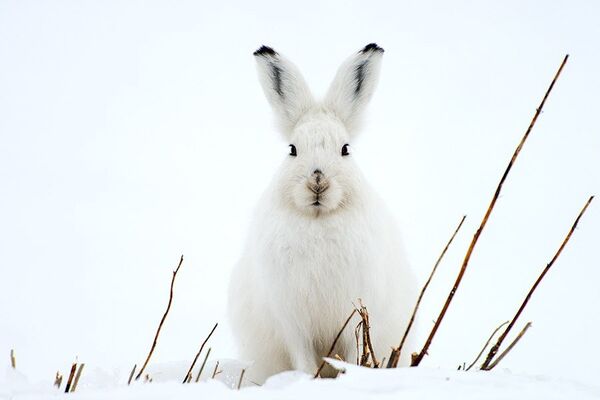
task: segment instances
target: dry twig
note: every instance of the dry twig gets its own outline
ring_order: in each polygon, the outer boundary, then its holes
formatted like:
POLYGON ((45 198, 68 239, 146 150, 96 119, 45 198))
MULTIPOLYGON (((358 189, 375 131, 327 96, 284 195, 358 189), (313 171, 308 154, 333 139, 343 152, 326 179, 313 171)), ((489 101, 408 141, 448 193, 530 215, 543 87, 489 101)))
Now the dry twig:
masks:
POLYGON ((477 362, 478 361, 493 338, 499 330, 510 322, 511 321, 505 321, 495 329, 487 340, 482 348, 476 357, 469 366, 465 369, 463 367, 463 370, 469 371, 477 362))
POLYGON ((211 351, 211 348, 209 348, 202 363, 195 380, 196 384, 198 381, 199 383, 200 377, 206 364, 211 351))
POLYGON ((512 349, 519 341, 530 327, 533 325, 529 321, 517 336, 501 354, 491 363, 487 369, 488 370, 490 370, 494 368, 512 349))
MULTIPOLYGON (((349 316, 338 333, 333 342, 326 356, 325 355, 326 358, 331 356, 337 343, 346 327, 356 312, 356 309, 353 309, 352 313, 349 316)), ((325 360, 323 360, 320 365, 314 376, 314 378, 318 378, 321 372, 325 365, 325 360)))
POLYGON ((71 368, 68 380, 66 384, 65 391, 65 393, 69 393, 73 380, 74 376, 76 371, 77 365, 76 363, 73 363, 71 368))
POLYGON ((192 372, 193 369, 204 347, 216 329, 218 325, 218 323, 216 323, 208 335, 204 340, 201 345, 200 348, 195 356, 193 361, 191 365, 190 366, 185 378, 184 379, 183 383, 187 383, 191 382, 192 372))
POLYGON ((130 373, 127 384, 130 385, 136 370, 137 366, 135 363, 130 373))
POLYGON ((55 377, 54 385, 59 389, 62 383, 63 376, 57 370, 55 377))
POLYGON ((363 354, 362 355, 360 365, 363 366, 370 366, 368 360, 370 356, 374 368, 378 368, 380 364, 377 360, 374 351, 371 341, 369 316, 367 308, 362 304, 362 300, 359 299, 360 308, 355 310, 359 313, 361 318, 361 322, 359 325, 362 329, 363 354))
POLYGON ((533 117, 525 133, 513 154, 502 176, 490 203, 478 229, 475 233, 464 258, 460 271, 441 311, 422 349, 413 359, 411 363, 412 366, 418 366, 426 354, 437 331, 461 282, 474 249, 482 232, 485 227, 500 194, 504 183, 518 156, 538 118, 549 95, 562 70, 568 59, 568 55, 566 55, 544 96, 533 117))
POLYGON ((215 365, 215 366, 211 379, 214 379, 217 374, 218 369, 219 365, 219 361, 217 361, 215 365))
POLYGON ((419 295, 415 305, 410 319, 398 348, 393 348, 388 363, 387 368, 396 368, 399 361, 403 346, 413 325, 418 310, 422 299, 440 263, 461 227, 466 219, 466 215, 464 215, 444 248, 436 261, 432 270, 419 295))
POLYGON ((163 324, 170 310, 171 304, 172 304, 174 283, 175 283, 176 276, 182 264, 183 260, 183 254, 180 259, 179 263, 177 267, 173 272, 172 277, 170 288, 170 292, 168 304, 166 309, 162 317, 156 332, 151 348, 143 365, 135 379, 138 380, 142 376, 145 369, 152 355, 157 343, 158 337, 160 333, 163 324))
POLYGON ((80 364, 77 370, 77 372, 75 376, 73 384, 71 388, 70 392, 75 392, 76 389, 80 378, 82 373, 82 371, 85 365, 85 363, 81 363, 83 364, 80 364))
POLYGON ((245 369, 242 369, 238 383, 237 388, 237 390, 240 390, 242 383, 245 372, 245 369))
POLYGON ((11 349, 10 353, 11 367, 14 369, 16 369, 16 358, 14 350, 15 349, 11 349))
POLYGON ((355 339, 356 347, 356 365, 360 365, 361 364, 360 357, 360 334, 362 326, 363 321, 361 320, 357 325, 354 330, 355 339))
POLYGON ((563 241, 553 257, 543 270, 533 285, 513 318, 494 346, 490 350, 484 362, 481 367, 482 370, 487 370, 491 369, 490 365, 494 357, 498 351, 501 345, 523 311, 532 295, 546 274, 555 262, 562 252, 569 240, 583 215, 595 196, 591 196, 587 201, 581 210, 563 241))

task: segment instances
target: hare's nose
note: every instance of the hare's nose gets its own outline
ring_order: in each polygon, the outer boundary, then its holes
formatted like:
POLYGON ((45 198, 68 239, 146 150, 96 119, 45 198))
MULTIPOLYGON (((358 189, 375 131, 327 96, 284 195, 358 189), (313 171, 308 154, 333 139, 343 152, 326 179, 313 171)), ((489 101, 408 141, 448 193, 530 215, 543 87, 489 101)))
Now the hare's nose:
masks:
POLYGON ((317 184, 320 184, 322 179, 323 175, 320 169, 315 169, 313 172, 313 174, 317 184))

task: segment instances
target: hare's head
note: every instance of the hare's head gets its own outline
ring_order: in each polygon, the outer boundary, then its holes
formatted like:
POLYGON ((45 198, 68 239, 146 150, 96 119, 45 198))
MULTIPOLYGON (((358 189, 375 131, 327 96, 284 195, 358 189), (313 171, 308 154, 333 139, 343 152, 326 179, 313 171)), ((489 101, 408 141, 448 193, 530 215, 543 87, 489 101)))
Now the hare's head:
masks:
POLYGON ((324 100, 319 102, 315 101, 303 78, 295 66, 271 48, 263 46, 254 53, 258 64, 259 78, 267 98, 276 114, 278 124, 289 144, 289 154, 276 181, 277 194, 284 204, 301 213, 310 216, 324 216, 352 206, 359 202, 363 193, 361 176, 351 156, 351 145, 357 131, 361 116, 376 87, 383 49, 374 44, 369 44, 341 65, 324 100))

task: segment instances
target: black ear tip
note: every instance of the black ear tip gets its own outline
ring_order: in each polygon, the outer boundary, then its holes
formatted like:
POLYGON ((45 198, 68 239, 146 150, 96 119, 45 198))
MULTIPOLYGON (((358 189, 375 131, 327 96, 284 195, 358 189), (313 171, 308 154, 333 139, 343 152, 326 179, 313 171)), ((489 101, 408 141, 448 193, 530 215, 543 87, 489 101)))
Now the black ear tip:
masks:
POLYGON ((279 54, 270 47, 262 45, 262 46, 253 53, 254 56, 267 56, 265 55, 271 56, 275 56, 279 54))
POLYGON ((375 43, 371 43, 367 45, 359 52, 363 53, 372 52, 379 52, 383 53, 384 51, 384 49, 380 47, 375 43))

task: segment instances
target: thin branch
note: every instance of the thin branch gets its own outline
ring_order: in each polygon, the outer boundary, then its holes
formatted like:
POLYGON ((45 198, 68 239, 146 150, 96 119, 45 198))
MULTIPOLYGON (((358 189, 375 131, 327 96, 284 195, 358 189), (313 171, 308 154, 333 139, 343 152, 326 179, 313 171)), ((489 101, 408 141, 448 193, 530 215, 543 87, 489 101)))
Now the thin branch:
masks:
POLYGON ((359 299, 360 307, 357 311, 361 317, 362 321, 361 325, 362 329, 363 347, 363 356, 361 360, 361 366, 368 366, 368 358, 370 357, 373 363, 373 367, 378 368, 380 364, 379 363, 376 358, 371 340, 370 331, 370 327, 369 316, 367 308, 362 304, 362 300, 359 299))
POLYGON ((356 365, 360 365, 360 332, 362 325, 363 321, 361 320, 357 325, 354 330, 355 339, 356 345, 356 365))
POLYGON ((546 274, 550 269, 562 252, 577 226, 581 218, 594 198, 592 195, 587 201, 575 220, 564 240, 550 261, 543 270, 533 285, 513 318, 494 346, 490 350, 481 368, 483 370, 490 370, 490 364, 498 351, 501 345, 523 311, 532 295, 546 274))
MULTIPOLYGON (((350 315, 347 319, 335 338, 325 358, 330 357, 334 351, 334 349, 343 332, 350 321, 355 314, 357 309, 353 309, 352 313, 350 315)), ((318 378, 321 371, 324 368, 325 364, 325 360, 323 360, 319 367, 314 376, 314 378, 318 378)))
POLYGON ((388 363, 388 368, 392 367, 396 368, 398 364, 403 347, 413 325, 416 315, 425 292, 427 289, 440 263, 464 222, 466 218, 466 215, 464 215, 444 248, 436 261, 432 270, 419 295, 410 319, 398 348, 392 349, 388 363))
POLYGON ((179 263, 175 271, 173 271, 171 283, 170 288, 170 292, 168 304, 166 309, 162 317, 156 332, 151 348, 143 365, 136 377, 135 380, 139 380, 143 373, 151 357, 156 346, 159 335, 164 322, 170 310, 172 302, 173 296, 173 290, 176 276, 182 264, 183 260, 183 254, 180 259, 179 263))
POLYGON ((238 383, 237 388, 237 390, 240 390, 242 383, 245 372, 245 369, 242 369, 238 383))
POLYGON ((392 348, 386 368, 396 368, 399 360, 399 348, 395 347, 392 347, 392 348))
POLYGON ((533 325, 529 321, 517 336, 501 354, 491 363, 487 369, 488 370, 490 370, 494 368, 512 349, 519 341, 530 327, 533 325))
POLYGON ((66 384, 65 391, 65 393, 69 393, 73 380, 74 376, 76 371, 77 365, 76 363, 73 363, 71 368, 68 380, 66 384))
POLYGON ((218 323, 216 323, 208 335, 204 340, 201 345, 191 365, 190 366, 185 378, 184 379, 183 383, 190 382, 191 382, 192 371, 204 347, 216 329, 218 325, 218 323))
POLYGON ((130 385, 136 370, 137 366, 135 363, 130 373, 127 384, 130 385))
POLYGON ((533 117, 525 133, 513 154, 502 176, 490 203, 478 229, 475 233, 463 261, 461 268, 454 284, 425 344, 421 350, 413 359, 411 363, 412 366, 418 366, 426 354, 437 331, 458 288, 466 271, 471 256, 480 236, 484 229, 496 203, 500 195, 504 183, 516 160, 538 118, 549 95, 562 70, 568 59, 568 55, 566 55, 563 60, 533 117))
POLYGON ((214 379, 217 374, 217 372, 219 365, 219 361, 217 361, 215 365, 215 366, 211 379, 214 379))
POLYGON ((200 377, 206 364, 211 351, 211 348, 209 348, 203 361, 200 368, 195 380, 196 383, 199 382, 200 377))
POLYGON ((62 382, 63 376, 59 373, 61 372, 57 371, 55 377, 54 384, 59 390, 62 382))
POLYGON ((463 370, 469 371, 477 362, 483 354, 485 350, 499 330, 510 322, 511 321, 505 321, 495 329, 489 337, 480 351, 476 357, 469 366, 465 369, 463 370))
POLYGON ((82 371, 85 365, 85 363, 81 363, 83 364, 80 364, 74 379, 74 381, 72 386, 70 392, 75 392, 76 389, 80 378, 82 373, 82 371))
POLYGON ((16 369, 16 358, 14 350, 15 349, 11 349, 10 353, 11 367, 14 369, 16 369))

